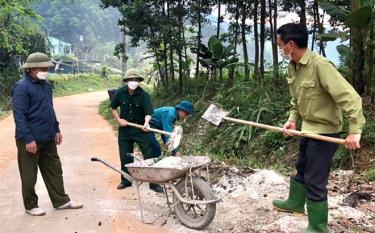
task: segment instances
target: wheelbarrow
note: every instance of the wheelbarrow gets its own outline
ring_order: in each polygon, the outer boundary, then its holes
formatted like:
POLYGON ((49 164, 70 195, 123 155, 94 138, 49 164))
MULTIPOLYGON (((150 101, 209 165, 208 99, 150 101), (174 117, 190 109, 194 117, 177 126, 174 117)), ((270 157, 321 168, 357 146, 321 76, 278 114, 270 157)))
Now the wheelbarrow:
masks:
POLYGON ((203 229, 211 223, 214 218, 216 211, 216 203, 220 202, 221 198, 216 198, 209 183, 209 178, 208 165, 210 161, 209 157, 199 156, 167 157, 159 161, 155 158, 152 159, 142 160, 132 154, 128 154, 136 159, 135 163, 127 164, 128 174, 116 168, 104 161, 98 158, 91 158, 91 161, 95 161, 100 162, 115 171, 119 173, 126 179, 136 185, 138 195, 141 218, 143 223, 152 224, 163 215, 161 215, 152 221, 145 221, 139 187, 143 182, 152 183, 158 183, 164 187, 164 191, 169 209, 168 212, 172 213, 173 211, 182 224, 190 228, 199 230, 203 229), (207 176, 208 183, 196 175, 200 169, 205 169, 207 176), (170 197, 168 196, 167 187, 172 191, 172 203, 169 201, 170 197))

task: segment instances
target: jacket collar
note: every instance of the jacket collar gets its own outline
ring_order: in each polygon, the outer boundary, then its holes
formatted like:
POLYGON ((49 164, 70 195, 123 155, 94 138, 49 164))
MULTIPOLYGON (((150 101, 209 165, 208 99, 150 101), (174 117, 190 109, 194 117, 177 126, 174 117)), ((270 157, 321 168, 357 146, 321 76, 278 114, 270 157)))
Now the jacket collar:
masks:
POLYGON ((299 62, 299 64, 306 65, 309 63, 312 53, 310 49, 307 48, 299 62))
POLYGON ((33 79, 30 74, 26 73, 28 74, 25 74, 26 79, 32 83, 41 83, 45 80, 33 79))

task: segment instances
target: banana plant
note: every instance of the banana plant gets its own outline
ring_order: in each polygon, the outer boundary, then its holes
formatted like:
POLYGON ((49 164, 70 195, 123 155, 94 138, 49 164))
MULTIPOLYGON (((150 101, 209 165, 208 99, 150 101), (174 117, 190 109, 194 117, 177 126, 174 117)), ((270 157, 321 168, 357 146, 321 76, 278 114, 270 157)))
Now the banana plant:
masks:
POLYGON ((319 3, 320 7, 324 10, 334 19, 342 23, 342 24, 348 28, 342 32, 330 32, 319 35, 319 38, 325 41, 331 41, 335 40, 339 38, 344 41, 350 38, 350 32, 349 27, 355 27, 361 30, 367 31, 371 25, 371 21, 375 13, 373 9, 374 5, 375 5, 375 1, 371 0, 361 0, 361 7, 351 12, 341 6, 336 5, 334 2, 325 0, 327 1, 320 1, 319 3))
MULTIPOLYGON (((327 0, 319 2, 320 7, 328 13, 332 18, 340 23, 343 27, 343 31, 333 31, 319 35, 318 38, 323 41, 332 41, 339 38, 343 41, 350 39, 351 40, 350 51, 353 55, 351 61, 353 69, 352 70, 353 85, 359 94, 363 94, 365 90, 365 76, 364 72, 366 63, 365 56, 366 50, 373 50, 374 48, 373 44, 374 42, 370 35, 375 31, 375 0, 351 0, 356 1, 350 12, 345 8, 335 4, 334 2, 327 0)), ((372 73, 367 75, 369 80, 371 79, 372 73)), ((368 60, 367 63, 371 63, 368 60)), ((374 64, 368 64, 372 66, 374 64)))
POLYGON ((211 71, 211 74, 215 75, 217 69, 220 71, 220 77, 222 80, 222 73, 223 69, 227 68, 238 62, 238 54, 234 50, 234 45, 230 44, 227 46, 223 45, 223 43, 215 35, 209 38, 207 46, 200 42, 198 49, 192 51, 193 53, 197 53, 199 57, 199 61, 201 65, 211 71))

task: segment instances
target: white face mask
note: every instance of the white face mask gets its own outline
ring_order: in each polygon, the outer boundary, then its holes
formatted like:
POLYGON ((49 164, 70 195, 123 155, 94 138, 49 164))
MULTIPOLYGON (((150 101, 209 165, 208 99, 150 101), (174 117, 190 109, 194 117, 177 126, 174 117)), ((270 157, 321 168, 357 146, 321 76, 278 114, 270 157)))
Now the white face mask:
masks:
POLYGON ((140 82, 136 81, 128 81, 127 83, 128 87, 132 90, 134 90, 139 86, 140 82))
POLYGON ((38 79, 42 80, 46 80, 48 76, 49 72, 38 72, 36 76, 37 76, 38 79))
POLYGON ((293 60, 292 59, 292 55, 291 57, 292 50, 288 53, 290 54, 285 54, 284 49, 287 45, 286 44, 283 48, 279 48, 279 52, 283 59, 287 61, 293 60))

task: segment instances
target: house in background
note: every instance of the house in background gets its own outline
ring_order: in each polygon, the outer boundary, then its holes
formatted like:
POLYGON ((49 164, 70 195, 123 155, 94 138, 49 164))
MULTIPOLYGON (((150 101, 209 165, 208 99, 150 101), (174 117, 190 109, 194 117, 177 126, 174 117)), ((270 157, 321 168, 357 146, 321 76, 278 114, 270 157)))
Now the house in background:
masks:
POLYGON ((69 43, 65 42, 53 37, 48 37, 48 39, 50 43, 52 48, 51 53, 54 54, 62 55, 71 54, 72 52, 72 45, 69 43))

